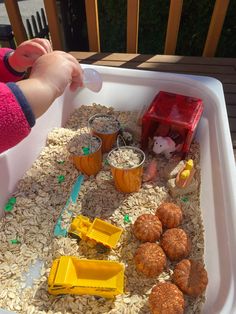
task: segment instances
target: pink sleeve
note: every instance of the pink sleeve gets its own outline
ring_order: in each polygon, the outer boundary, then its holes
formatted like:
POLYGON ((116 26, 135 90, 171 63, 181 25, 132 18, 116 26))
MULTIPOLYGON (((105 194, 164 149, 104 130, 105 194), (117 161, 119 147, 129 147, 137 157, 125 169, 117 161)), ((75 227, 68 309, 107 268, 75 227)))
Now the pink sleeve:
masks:
POLYGON ((15 96, 11 91, 6 84, 0 82, 0 153, 14 146, 22 140, 29 134, 31 129, 29 124, 22 109, 15 96))
POLYGON ((3 82, 15 82, 23 78, 24 73, 20 73, 13 70, 8 63, 6 55, 13 50, 8 48, 0 48, 0 81, 3 82))

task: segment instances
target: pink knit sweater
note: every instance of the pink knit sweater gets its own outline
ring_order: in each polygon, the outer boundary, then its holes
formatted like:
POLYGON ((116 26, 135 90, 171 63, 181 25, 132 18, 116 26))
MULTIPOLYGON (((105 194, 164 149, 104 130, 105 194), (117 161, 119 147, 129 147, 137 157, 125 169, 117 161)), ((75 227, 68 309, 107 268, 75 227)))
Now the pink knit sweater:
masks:
POLYGON ((35 120, 29 104, 28 103, 19 87, 14 83, 23 77, 23 73, 18 73, 13 70, 10 66, 7 59, 8 55, 12 50, 7 48, 1 48, 0 51, 0 153, 14 146, 26 137, 30 132, 31 128, 34 124, 35 120))

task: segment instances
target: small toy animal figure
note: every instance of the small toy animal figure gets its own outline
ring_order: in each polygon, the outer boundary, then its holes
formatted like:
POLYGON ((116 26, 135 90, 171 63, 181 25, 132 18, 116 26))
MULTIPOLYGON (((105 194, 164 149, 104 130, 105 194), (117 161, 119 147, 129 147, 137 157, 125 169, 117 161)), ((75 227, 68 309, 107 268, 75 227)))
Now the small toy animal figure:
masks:
POLYGON ((153 148, 153 152, 157 153, 155 154, 159 154, 163 153, 167 159, 170 159, 171 155, 172 152, 176 151, 177 148, 175 142, 169 137, 164 137, 158 136, 153 138, 154 142, 153 148))
POLYGON ((181 187, 179 188, 184 188, 189 186, 192 180, 195 173, 194 164, 192 159, 188 159, 185 164, 182 168, 177 175, 176 180, 175 179, 176 186, 181 187))

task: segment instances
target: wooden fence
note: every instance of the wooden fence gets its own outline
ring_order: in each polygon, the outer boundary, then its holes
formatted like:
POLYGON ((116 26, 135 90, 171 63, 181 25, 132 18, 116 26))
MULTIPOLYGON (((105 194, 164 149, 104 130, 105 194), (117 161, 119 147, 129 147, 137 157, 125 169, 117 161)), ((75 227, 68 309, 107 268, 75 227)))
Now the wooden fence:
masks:
POLYGON ((30 38, 37 38, 35 37, 45 38, 49 39, 49 31, 48 26, 46 21, 45 12, 43 8, 41 8, 41 16, 40 14, 37 10, 36 15, 36 19, 34 15, 31 16, 31 21, 28 19, 26 19, 26 25, 29 39, 30 38))
MULTIPOLYGON (((230 0, 216 0, 215 3, 202 55, 205 57, 213 57, 215 54, 219 40, 230 0)), ((169 55, 174 55, 175 53, 178 36, 183 4, 183 0, 171 0, 170 4, 168 21, 165 42, 164 54, 169 55)), ((139 12, 140 0, 127 0, 127 32, 126 49, 127 53, 137 53, 138 51, 139 12)), ((89 51, 100 52, 99 18, 97 0, 85 0, 87 23, 89 46, 89 51)), ((60 28, 59 18, 57 10, 56 0, 44 0, 44 4, 49 28, 50 36, 54 49, 63 50, 62 38, 60 28)), ((17 0, 5 0, 5 4, 15 37, 18 44, 27 39, 27 35, 23 24, 18 5, 17 0)))

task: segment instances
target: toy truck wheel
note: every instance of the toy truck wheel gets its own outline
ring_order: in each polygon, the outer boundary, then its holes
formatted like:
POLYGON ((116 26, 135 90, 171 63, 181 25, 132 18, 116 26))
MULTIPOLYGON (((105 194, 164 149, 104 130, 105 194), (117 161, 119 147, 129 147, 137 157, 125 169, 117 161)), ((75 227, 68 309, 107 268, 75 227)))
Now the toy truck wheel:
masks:
POLYGON ((101 254, 102 254, 106 253, 110 251, 110 248, 105 246, 102 244, 98 243, 96 246, 96 251, 101 254))
POLYGON ((78 244, 81 240, 81 237, 77 235, 74 233, 69 232, 68 235, 70 237, 77 240, 78 244))

